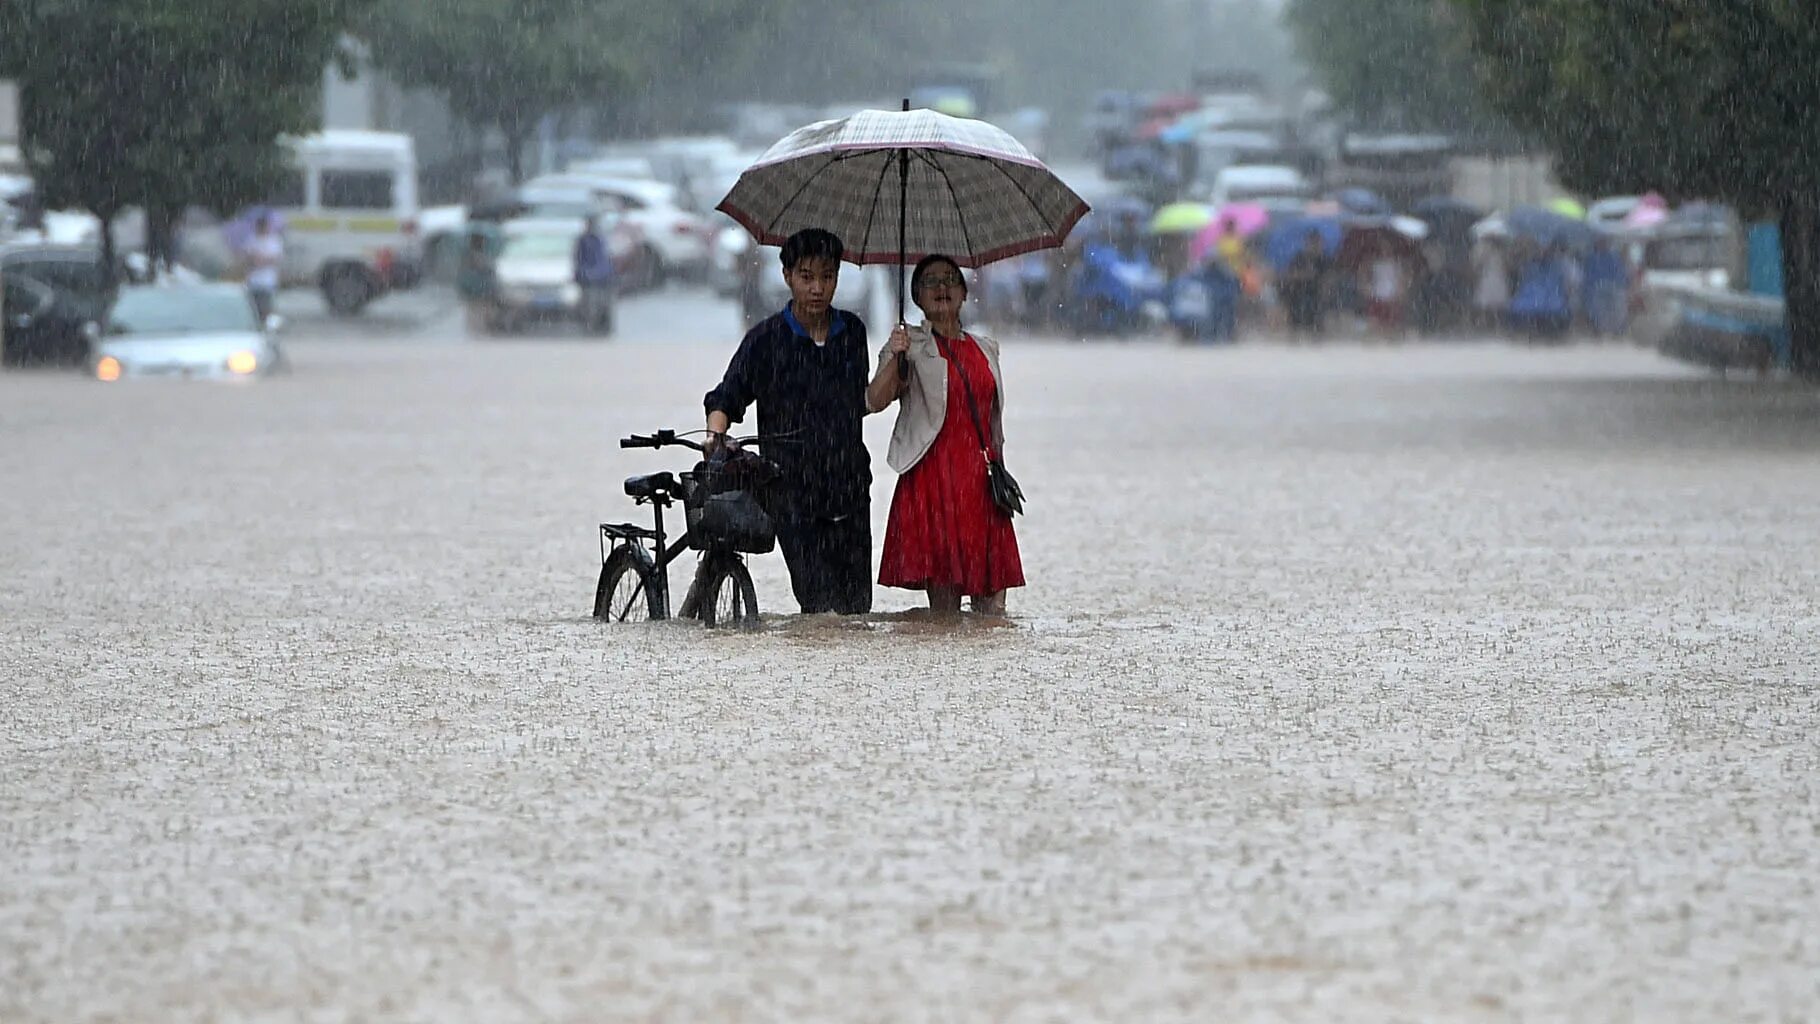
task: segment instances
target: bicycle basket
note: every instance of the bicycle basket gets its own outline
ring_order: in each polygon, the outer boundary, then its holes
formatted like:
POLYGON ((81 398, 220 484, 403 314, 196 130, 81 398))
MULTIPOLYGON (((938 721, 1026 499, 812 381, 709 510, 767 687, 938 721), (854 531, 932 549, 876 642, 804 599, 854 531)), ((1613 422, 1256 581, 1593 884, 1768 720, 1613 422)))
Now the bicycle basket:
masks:
POLYGON ((744 490, 728 490, 718 493, 708 494, 702 502, 696 525, 692 530, 692 546, 699 548, 711 545, 729 547, 742 553, 761 554, 770 552, 775 545, 775 534, 771 520, 751 492, 744 490))

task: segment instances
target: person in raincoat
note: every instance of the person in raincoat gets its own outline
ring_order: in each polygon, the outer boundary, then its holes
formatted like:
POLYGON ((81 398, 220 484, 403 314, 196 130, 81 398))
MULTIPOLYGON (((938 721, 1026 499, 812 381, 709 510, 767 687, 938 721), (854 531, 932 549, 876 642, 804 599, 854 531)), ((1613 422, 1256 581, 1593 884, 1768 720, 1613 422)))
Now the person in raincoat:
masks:
POLYGON ((1523 261, 1516 290, 1509 307, 1509 319, 1513 330, 1531 337, 1557 339, 1566 335, 1572 324, 1572 310, 1564 249, 1552 245, 1538 254, 1531 248, 1529 258, 1523 261))
POLYGON ((804 613, 863 614, 871 608, 870 457, 862 437, 862 419, 867 413, 868 346, 865 326, 859 315, 833 307, 844 244, 832 232, 811 227, 790 237, 781 248, 782 273, 793 297, 785 308, 755 325, 743 338, 720 382, 704 399, 710 458, 727 443, 726 432, 756 402, 760 435, 776 439, 764 452, 780 468, 779 480, 766 501, 799 605, 804 613))
POLYGON ((1501 239, 1488 238, 1481 241, 1475 249, 1473 260, 1477 279, 1473 300, 1477 323, 1482 329, 1500 329, 1504 326, 1506 313, 1511 299, 1511 271, 1507 247, 1501 239))
POLYGON ((1310 230, 1304 239, 1303 245, 1285 268, 1279 279, 1278 290, 1284 304, 1292 334, 1299 337, 1306 336, 1319 337, 1323 329, 1322 319, 1324 290, 1331 263, 1326 253, 1324 242, 1318 232, 1310 230))
POLYGON ((1628 289, 1630 273, 1623 256, 1615 249, 1609 239, 1600 237, 1585 258, 1583 273, 1587 321, 1596 335, 1611 336, 1622 333, 1626 324, 1628 308, 1628 289))
POLYGON ((496 322, 496 281, 494 261, 490 251, 488 235, 480 231, 471 231, 468 236, 468 245, 463 253, 457 276, 457 291, 464 304, 468 332, 476 334, 491 330, 496 322))
POLYGON ((886 461, 901 474, 892 502, 879 571, 880 585, 925 591, 932 611, 939 615, 957 614, 964 594, 978 614, 1004 616, 1006 590, 1025 584, 1013 521, 994 504, 988 484, 985 452, 1001 458, 1004 441, 999 346, 989 335, 965 330, 960 318, 968 286, 955 260, 934 254, 919 261, 911 277, 911 295, 926 317, 921 326, 898 325, 879 355, 879 367, 867 390, 867 409, 876 412, 902 400, 886 461), (897 369, 900 355, 909 362, 907 375, 897 369))

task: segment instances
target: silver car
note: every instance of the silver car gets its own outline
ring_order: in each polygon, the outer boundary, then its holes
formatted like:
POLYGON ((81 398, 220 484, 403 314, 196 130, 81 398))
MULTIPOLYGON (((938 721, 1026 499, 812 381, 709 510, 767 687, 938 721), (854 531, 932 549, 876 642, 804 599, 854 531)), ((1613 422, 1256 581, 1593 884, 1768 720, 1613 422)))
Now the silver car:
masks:
POLYGON ((109 382, 136 377, 170 377, 190 379, 245 380, 275 372, 284 366, 283 355, 274 337, 282 322, 276 315, 262 325, 245 290, 235 284, 155 284, 122 289, 102 328, 95 330, 89 366, 96 379, 109 382))

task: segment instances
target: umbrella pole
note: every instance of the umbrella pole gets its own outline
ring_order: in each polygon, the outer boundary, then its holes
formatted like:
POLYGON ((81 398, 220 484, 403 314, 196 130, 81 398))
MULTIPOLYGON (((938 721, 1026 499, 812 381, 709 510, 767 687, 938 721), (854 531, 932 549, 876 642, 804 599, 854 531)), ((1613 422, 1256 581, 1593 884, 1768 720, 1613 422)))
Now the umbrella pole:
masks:
MULTIPOLYGON (((907 184, 909 161, 909 150, 900 148, 898 160, 899 165, 900 203, 898 232, 899 250, 897 289, 897 323, 905 324, 905 265, 907 261, 906 235, 907 227, 907 184)), ((900 352, 897 360, 900 379, 907 379, 909 371, 907 357, 900 352)), ((905 97, 901 109, 907 113, 910 109, 910 101, 905 97)))

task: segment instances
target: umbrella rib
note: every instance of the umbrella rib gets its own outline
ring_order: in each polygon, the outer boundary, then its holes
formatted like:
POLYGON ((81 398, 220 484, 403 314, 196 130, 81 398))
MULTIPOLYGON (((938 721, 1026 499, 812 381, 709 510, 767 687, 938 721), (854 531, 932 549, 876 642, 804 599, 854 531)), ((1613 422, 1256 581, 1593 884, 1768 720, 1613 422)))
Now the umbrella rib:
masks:
POLYGON ((802 183, 784 204, 779 209, 776 215, 767 222, 767 229, 775 233, 778 222, 786 216, 795 203, 808 189, 822 173, 842 159, 841 154, 836 154, 825 163, 806 176, 802 183))
POLYGON ((940 175, 949 192, 954 204, 964 243, 968 251, 966 255, 969 262, 973 262, 976 254, 967 226, 967 219, 962 209, 959 197, 945 168, 921 152, 917 151, 920 158, 940 175))
MULTIPOLYGON (((1015 177, 1011 176, 1004 166, 997 161, 987 159, 986 162, 1012 185, 1024 199, 1031 209, 1036 212, 1040 221, 1044 218, 1042 207, 1023 185, 1015 177)), ((1049 235, 1054 236, 1053 229, 1049 235)))
POLYGON ((876 184, 869 210, 865 229, 859 248, 855 251, 859 258, 854 261, 861 266, 869 249, 870 234, 876 217, 879 197, 882 191, 883 182, 891 167, 891 161, 887 160, 882 164, 880 174, 876 184))

